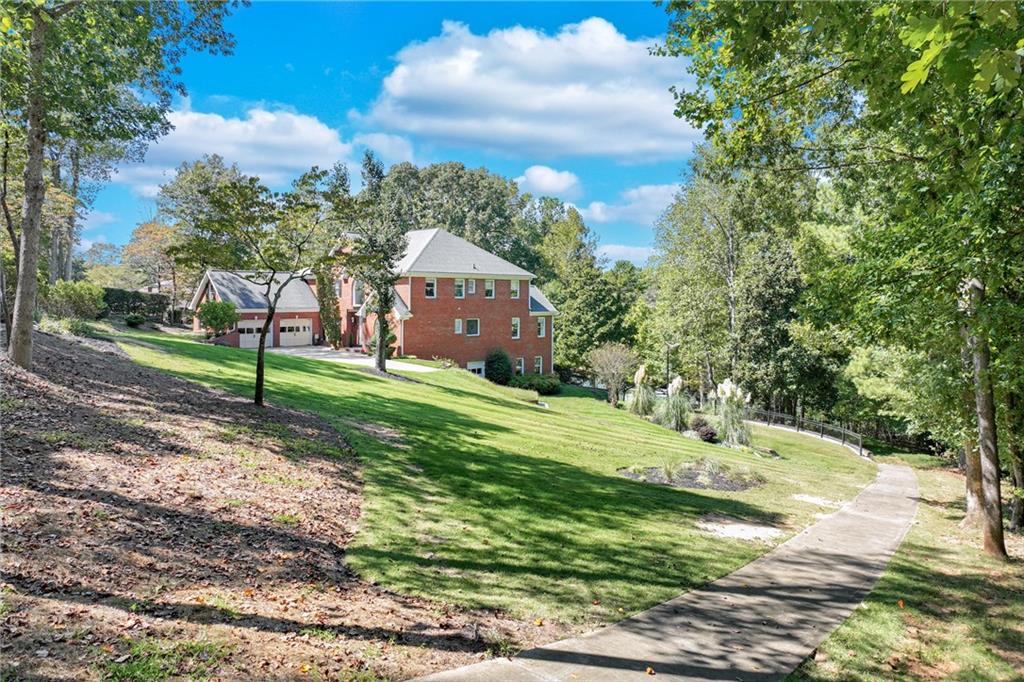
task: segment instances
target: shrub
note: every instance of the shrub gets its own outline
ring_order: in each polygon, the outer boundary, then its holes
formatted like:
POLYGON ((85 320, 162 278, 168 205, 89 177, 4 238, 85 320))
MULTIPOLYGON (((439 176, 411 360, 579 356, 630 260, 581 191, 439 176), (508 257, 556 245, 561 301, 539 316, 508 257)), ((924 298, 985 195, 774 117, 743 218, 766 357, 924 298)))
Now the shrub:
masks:
POLYGON ((746 422, 747 410, 751 396, 749 392, 744 393, 740 387, 727 378, 716 390, 722 440, 726 443, 733 446, 745 446, 750 444, 751 437, 750 429, 746 422))
POLYGON ((625 345, 618 343, 606 343, 590 351, 588 358, 589 365, 596 376, 607 388, 608 399, 613 407, 617 406, 620 395, 629 375, 637 365, 637 356, 625 345))
POLYGON ((139 314, 149 319, 161 318, 170 305, 170 300, 167 295, 159 294, 152 294, 115 288, 103 288, 103 299, 110 313, 117 315, 139 314))
POLYGON ((200 305, 196 312, 201 324, 204 328, 213 330, 214 335, 221 335, 238 322, 240 318, 233 303, 222 301, 208 300, 200 305))
POLYGON ((560 392, 561 382, 558 375, 554 374, 525 374, 513 376, 509 381, 509 385, 518 388, 533 390, 542 395, 552 395, 560 392))
POLYGON ((135 328, 139 327, 146 322, 146 318, 142 315, 137 313, 131 313, 126 315, 124 319, 126 325, 135 328))
POLYGON ((702 420, 703 423, 695 429, 693 429, 696 433, 699 439, 705 442, 712 443, 717 442, 717 433, 714 427, 702 420))
POLYGON ((655 401, 655 395, 653 390, 648 384, 646 380, 646 368, 642 364, 637 370, 634 376, 634 390, 630 397, 627 407, 631 413, 641 416, 647 416, 653 412, 655 401))
MULTIPOLYGON (((397 340, 397 337, 392 329, 388 326, 385 340, 386 344, 385 355, 388 358, 392 358, 396 350, 394 345, 397 340)), ((371 354, 375 354, 377 346, 377 333, 376 329, 368 342, 368 346, 371 354)))
POLYGON ((689 407, 688 400, 682 389, 682 378, 678 376, 669 384, 668 395, 658 406, 656 416, 657 422, 668 428, 681 432, 686 430, 689 407))
POLYGON ((705 426, 708 426, 708 422, 706 418, 699 414, 694 414, 690 420, 689 425, 690 429, 694 431, 699 431, 699 429, 705 426))
POLYGON ((508 385, 514 375, 511 360, 507 352, 500 348, 496 348, 489 353, 485 360, 485 377, 494 383, 501 385, 508 385))
POLYGON ((93 333, 91 327, 83 320, 72 318, 56 318, 48 316, 44 316, 38 324, 38 329, 42 332, 59 335, 89 336, 93 333))
POLYGON ((49 288, 46 304, 46 310, 49 314, 59 318, 73 318, 81 320, 88 320, 97 319, 105 309, 103 288, 85 281, 76 282, 64 280, 59 280, 49 288))

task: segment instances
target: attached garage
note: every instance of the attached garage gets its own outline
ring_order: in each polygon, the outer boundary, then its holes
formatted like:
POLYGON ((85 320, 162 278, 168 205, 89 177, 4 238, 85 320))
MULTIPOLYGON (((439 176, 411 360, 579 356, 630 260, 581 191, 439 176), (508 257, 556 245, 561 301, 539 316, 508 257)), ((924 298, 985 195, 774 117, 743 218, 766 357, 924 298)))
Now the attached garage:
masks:
POLYGON ((297 318, 291 319, 282 319, 280 323, 279 347, 302 346, 307 346, 312 345, 313 339, 313 319, 297 318))

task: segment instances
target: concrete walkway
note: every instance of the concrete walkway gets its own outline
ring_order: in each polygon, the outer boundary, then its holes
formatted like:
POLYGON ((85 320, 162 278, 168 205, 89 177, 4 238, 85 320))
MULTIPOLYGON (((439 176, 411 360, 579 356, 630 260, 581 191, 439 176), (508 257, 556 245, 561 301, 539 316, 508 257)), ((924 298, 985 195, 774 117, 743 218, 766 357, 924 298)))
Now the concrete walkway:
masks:
POLYGON ((871 589, 908 530, 916 511, 917 479, 910 467, 881 464, 876 481, 865 488, 853 501, 759 559, 713 583, 590 634, 522 652, 516 659, 496 659, 423 678, 432 682, 469 681, 530 682, 539 681, 609 681, 650 679, 645 669, 652 668, 657 680, 780 680, 788 674, 849 615, 871 589))
MULTIPOLYGON (((269 352, 306 358, 333 362, 362 367, 374 367, 374 362, 373 358, 364 354, 347 351, 337 351, 329 346, 302 346, 298 347, 275 347, 267 349, 269 352)), ((388 370, 416 372, 430 372, 437 371, 437 368, 398 360, 390 360, 386 361, 388 370)))

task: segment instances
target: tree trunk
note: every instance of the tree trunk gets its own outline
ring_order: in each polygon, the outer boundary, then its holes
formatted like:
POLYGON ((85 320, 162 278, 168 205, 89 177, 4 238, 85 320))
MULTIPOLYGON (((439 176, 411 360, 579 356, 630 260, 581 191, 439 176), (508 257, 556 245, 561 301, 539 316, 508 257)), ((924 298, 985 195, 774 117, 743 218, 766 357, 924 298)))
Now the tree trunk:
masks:
POLYGON ((387 308, 382 306, 378 306, 376 324, 376 333, 377 341, 375 351, 375 365, 377 370, 381 372, 386 372, 387 342, 387 338, 389 330, 386 317, 387 313, 387 308))
MULTIPOLYGON (((60 278, 62 261, 61 245, 62 237, 57 225, 54 224, 50 232, 50 243, 48 269, 48 283, 53 284, 60 278)), ((59 155, 52 160, 51 175, 51 183, 55 189, 59 189, 62 183, 61 176, 60 160, 59 155)))
POLYGON ((76 230, 80 183, 80 153, 76 143, 72 143, 70 152, 71 160, 71 195, 73 202, 73 207, 67 222, 67 232, 65 238, 64 261, 62 265, 62 277, 66 280, 73 280, 73 254, 76 243, 76 230))
POLYGON ((970 526, 980 525, 983 517, 983 491, 981 475, 981 463, 977 440, 973 438, 965 439, 963 444, 966 486, 966 513, 961 525, 970 526))
POLYGON ((1018 532, 1024 531, 1024 445, 1024 401, 1014 390, 1007 393, 1006 405, 1008 418, 1009 430, 1007 445, 1007 449, 1010 459, 1014 490, 1011 506, 1009 526, 1010 530, 1018 532))
MULTIPOLYGON (((983 544, 985 552, 1000 558, 1007 558, 1003 534, 1002 505, 1000 486, 1000 468, 998 456, 994 398, 990 367, 990 350, 986 336, 976 331, 972 334, 971 350, 974 386, 974 400, 977 419, 978 441, 981 462, 984 518, 983 533, 983 544)), ((984 303, 985 292, 983 283, 976 278, 968 282, 972 315, 976 315, 984 303)))
POLYGON ((37 7, 32 10, 33 24, 29 42, 29 84, 27 102, 27 158, 24 174, 24 198, 22 214, 22 228, 17 287, 8 353, 14 363, 26 369, 30 368, 32 360, 32 329, 37 297, 37 277, 42 210, 44 195, 43 162, 46 133, 44 129, 45 107, 45 94, 43 88, 43 77, 46 36, 49 23, 43 19, 41 10, 37 7))
POLYGON ((265 361, 266 339, 271 328, 275 313, 277 307, 269 307, 267 317, 262 328, 258 347, 255 386, 254 403, 258 406, 264 406, 265 361))

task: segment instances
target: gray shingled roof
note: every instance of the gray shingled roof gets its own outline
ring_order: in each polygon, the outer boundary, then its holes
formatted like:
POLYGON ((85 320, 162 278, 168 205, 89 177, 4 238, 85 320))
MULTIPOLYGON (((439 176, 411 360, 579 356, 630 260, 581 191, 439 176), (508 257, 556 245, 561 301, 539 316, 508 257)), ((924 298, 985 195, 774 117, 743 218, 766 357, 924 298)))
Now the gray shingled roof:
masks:
POLYGON ((533 274, 475 245, 440 228, 416 230, 408 232, 408 248, 406 254, 398 264, 398 269, 401 274, 420 273, 430 273, 458 275, 533 278, 533 274))
MULTIPOLYGON (((238 310, 266 309, 269 303, 264 294, 264 288, 245 279, 234 272, 219 270, 207 271, 207 276, 221 301, 232 302, 238 310)), ((278 302, 277 311, 309 311, 318 310, 318 302, 310 286, 301 279, 294 279, 286 285, 278 302)), ((292 273, 278 273, 274 281, 278 285, 292 273)))
POLYGON ((557 310, 538 287, 531 285, 529 288, 530 302, 530 313, 545 313, 558 314, 557 310))

